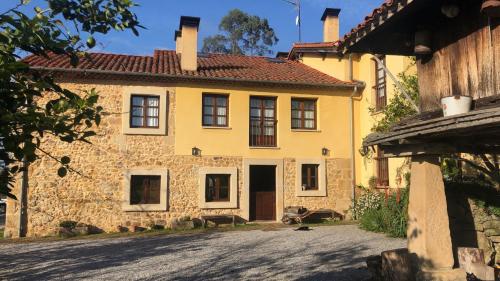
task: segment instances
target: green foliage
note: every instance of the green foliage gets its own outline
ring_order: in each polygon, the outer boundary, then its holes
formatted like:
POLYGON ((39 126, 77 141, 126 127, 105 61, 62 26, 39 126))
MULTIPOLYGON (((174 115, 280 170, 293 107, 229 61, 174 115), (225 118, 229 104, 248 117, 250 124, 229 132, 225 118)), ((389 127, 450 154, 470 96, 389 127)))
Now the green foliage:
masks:
POLYGON ((378 178, 375 176, 373 176, 369 178, 368 184, 371 189, 372 187, 372 189, 377 187, 378 182, 378 178))
MULTIPOLYGON (((390 127, 404 119, 417 113, 411 102, 407 99, 401 90, 397 87, 395 87, 395 93, 386 106, 381 112, 382 114, 382 118, 376 122, 372 129, 373 132, 387 132, 390 128, 390 127)), ((408 69, 397 75, 398 79, 407 92, 414 103, 418 104, 419 97, 418 80, 417 75, 412 74, 408 74, 408 69)), ((375 108, 369 108, 371 113, 375 113, 375 108)))
POLYGON ((409 200, 409 188, 401 190, 399 203, 395 192, 385 202, 381 197, 379 205, 374 204, 371 208, 366 208, 359 218, 360 227, 368 231, 379 232, 385 233, 394 237, 406 237, 407 221, 407 211, 409 200))
POLYGON ((122 31, 129 28, 137 36, 140 26, 135 15, 130 10, 135 4, 129 0, 46 0, 47 8, 33 7, 35 13, 32 17, 21 11, 31 8, 28 0, 22 0, 12 8, 0 14, 0 92, 0 129, 1 143, 0 158, 8 167, 0 173, 0 193, 15 198, 11 191, 13 180, 16 174, 22 171, 26 164, 32 163, 42 154, 50 157, 61 164, 58 174, 64 176, 72 170, 69 166, 70 160, 69 156, 56 156, 45 150, 40 145, 44 136, 51 135, 65 142, 71 143, 76 141, 89 142, 89 138, 96 134, 93 130, 100 122, 103 108, 97 105, 99 95, 94 89, 77 93, 61 88, 49 74, 45 74, 33 69, 21 61, 20 55, 31 54, 47 58, 52 54, 64 55, 75 67, 89 49, 96 45, 94 34, 105 34, 112 30, 122 31))
POLYGON ((383 200, 383 196, 380 193, 365 189, 365 191, 357 200, 353 202, 351 209, 352 214, 355 219, 358 219, 362 217, 367 210, 378 209, 381 205, 383 200))
POLYGON ((59 226, 64 228, 73 229, 77 226, 78 223, 76 221, 72 221, 68 220, 69 221, 64 221, 60 222, 59 226))
POLYGON ((250 15, 238 9, 233 9, 222 19, 219 25, 219 30, 223 33, 204 38, 203 43, 202 52, 207 53, 245 54, 256 55, 273 54, 269 48, 277 43, 278 39, 275 34, 274 29, 270 27, 267 19, 262 19, 258 16, 250 15))
POLYGON ((448 191, 453 192, 460 192, 464 194, 469 198, 473 200, 477 206, 483 208, 489 215, 493 214, 500 217, 500 193, 490 182, 478 179, 477 177, 464 177, 459 180, 455 179, 449 180, 445 180, 445 185, 448 191))

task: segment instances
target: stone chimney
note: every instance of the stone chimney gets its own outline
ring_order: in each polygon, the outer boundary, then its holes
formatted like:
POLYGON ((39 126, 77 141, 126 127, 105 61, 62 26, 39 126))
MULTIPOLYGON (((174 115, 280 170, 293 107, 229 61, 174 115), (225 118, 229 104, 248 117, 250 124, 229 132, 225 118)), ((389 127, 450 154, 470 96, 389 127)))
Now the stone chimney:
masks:
POLYGON ((181 54, 181 42, 182 38, 181 36, 182 32, 180 30, 176 30, 175 33, 174 37, 176 52, 177 54, 181 54))
MULTIPOLYGON (((180 52, 178 49, 177 52, 181 54, 181 66, 182 70, 191 71, 197 71, 197 54, 198 32, 200 18, 196 17, 181 16, 179 29, 180 31, 180 52)), ((177 40, 176 42, 176 48, 177 46, 177 40)))
POLYGON ((323 42, 334 42, 339 40, 339 17, 340 9, 332 8, 326 8, 322 16, 321 21, 323 21, 323 42))

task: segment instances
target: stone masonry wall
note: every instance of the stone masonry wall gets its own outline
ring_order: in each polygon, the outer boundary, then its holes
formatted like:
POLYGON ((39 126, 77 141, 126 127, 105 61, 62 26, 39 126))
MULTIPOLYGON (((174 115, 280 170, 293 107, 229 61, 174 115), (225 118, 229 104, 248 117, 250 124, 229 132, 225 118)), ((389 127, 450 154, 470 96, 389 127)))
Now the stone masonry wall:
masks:
MULTIPOLYGON (((79 173, 70 172, 64 179, 57 176, 58 163, 48 157, 42 157, 30 166, 29 173, 27 236, 43 236, 56 234, 60 221, 72 220, 88 224, 107 232, 116 231, 118 226, 146 226, 152 223, 161 224, 169 226, 172 219, 186 216, 197 217, 202 214, 223 213, 242 214, 240 209, 201 210, 198 206, 198 172, 201 167, 238 167, 238 198, 240 198, 243 184, 243 157, 206 156, 200 157, 174 155, 174 144, 173 140, 175 108, 175 90, 170 88, 169 136, 122 135, 121 131, 122 113, 122 85, 88 84, 83 88, 96 88, 100 94, 99 102, 110 115, 104 117, 100 126, 97 130, 98 136, 91 138, 92 144, 78 143, 68 144, 52 138, 45 138, 42 145, 56 157, 71 156, 71 167, 79 173), (127 212, 121 210, 124 187, 124 170, 137 168, 169 170, 168 189, 168 211, 127 212)), ((350 202, 349 183, 350 171, 348 159, 327 159, 327 197, 295 197, 295 159, 285 159, 284 188, 285 206, 294 205, 302 205, 308 208, 332 208, 341 213, 348 208, 350 202)), ((19 201, 8 200, 5 236, 17 236, 19 201)), ((74 90, 82 88, 82 84, 65 84, 64 86, 74 90)), ((19 193, 19 185, 13 191, 19 193)))
POLYGON ((332 209, 341 214, 344 214, 349 208, 351 201, 351 176, 350 159, 326 159, 326 179, 327 197, 297 197, 295 193, 296 183, 296 161, 292 158, 286 158, 284 165, 284 194, 285 198, 284 202, 284 206, 302 206, 309 209, 326 208, 332 209))

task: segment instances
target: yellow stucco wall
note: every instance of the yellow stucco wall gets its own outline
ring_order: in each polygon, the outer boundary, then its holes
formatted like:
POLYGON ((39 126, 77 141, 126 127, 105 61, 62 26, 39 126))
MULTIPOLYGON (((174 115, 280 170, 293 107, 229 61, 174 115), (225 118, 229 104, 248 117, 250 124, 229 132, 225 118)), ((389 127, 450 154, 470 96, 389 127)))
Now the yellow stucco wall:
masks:
POLYGON ((330 91, 302 90, 259 89, 228 87, 222 88, 198 87, 190 85, 176 87, 176 94, 175 154, 180 155, 190 155, 192 147, 200 148, 202 155, 225 156, 240 156, 253 158, 322 157, 322 148, 326 147, 331 151, 328 157, 341 158, 350 158, 348 109, 350 90, 334 90, 330 91), (277 98, 277 148, 253 148, 249 146, 249 107, 250 99, 252 95, 259 96, 272 96, 277 98), (229 128, 203 128, 202 123, 202 93, 220 93, 229 94, 229 128), (291 129, 291 97, 317 98, 317 108, 318 128, 314 131, 300 131, 291 129))
MULTIPOLYGON (((375 94, 373 88, 375 77, 375 68, 374 63, 370 54, 358 55, 354 54, 352 57, 353 65, 352 71, 354 79, 362 81, 366 83, 366 87, 355 97, 354 108, 355 154, 355 172, 356 184, 360 184, 367 186, 370 178, 376 175, 376 161, 373 159, 362 157, 358 151, 361 147, 363 138, 367 136, 376 122, 381 117, 381 113, 375 114, 370 113, 369 109, 375 105, 375 94)), ((348 56, 340 60, 338 56, 331 54, 327 55, 315 54, 304 54, 301 58, 302 63, 342 80, 348 81, 350 79, 349 70, 349 63, 348 56)), ((409 68, 410 73, 416 67, 410 67, 411 61, 409 57, 395 56, 386 56, 386 66, 391 72, 395 76, 409 68)), ((389 159, 389 178, 391 187, 404 187, 404 181, 398 180, 398 174, 397 169, 403 165, 405 159, 389 159)), ((388 103, 394 95, 395 91, 394 82, 387 75, 387 95, 388 103)), ((348 141, 348 135, 344 138, 348 141)))

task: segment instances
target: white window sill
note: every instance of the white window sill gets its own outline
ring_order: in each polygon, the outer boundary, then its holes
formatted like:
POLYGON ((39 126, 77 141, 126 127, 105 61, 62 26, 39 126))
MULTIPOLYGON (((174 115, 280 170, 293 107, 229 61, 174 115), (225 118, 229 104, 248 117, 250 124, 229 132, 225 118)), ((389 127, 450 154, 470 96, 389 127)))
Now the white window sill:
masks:
POLYGON ((212 129, 227 130, 232 130, 232 128, 230 127, 224 127, 220 126, 222 127, 214 126, 202 126, 202 129, 212 129))
POLYGON ((308 132, 319 133, 322 131, 318 129, 291 129, 292 132, 308 132))
POLYGON ((256 146, 250 146, 249 149, 258 149, 256 150, 263 149, 269 149, 276 150, 280 150, 280 147, 272 147, 256 146))
POLYGON ((136 204, 138 205, 123 204, 122 209, 123 211, 128 212, 137 212, 156 211, 167 211, 167 207, 163 204, 136 204))

